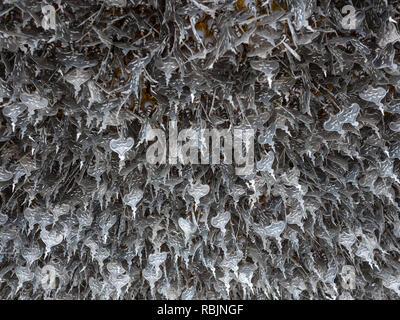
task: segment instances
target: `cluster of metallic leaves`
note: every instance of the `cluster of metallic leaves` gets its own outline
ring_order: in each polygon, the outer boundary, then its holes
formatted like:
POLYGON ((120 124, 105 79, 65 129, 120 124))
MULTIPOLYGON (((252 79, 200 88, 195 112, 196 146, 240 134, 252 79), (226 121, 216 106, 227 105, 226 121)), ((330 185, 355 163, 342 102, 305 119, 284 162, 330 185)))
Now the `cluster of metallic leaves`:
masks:
POLYGON ((342 8, 350 2, 325 0, 86 0, 6 0, 0 1, 0 299, 15 299, 359 299, 399 298, 400 292, 400 138, 399 3, 392 0, 353 1, 355 29, 344 28, 342 8), (246 176, 235 175, 235 165, 168 164, 150 165, 146 160, 146 129, 148 125, 168 132, 168 123, 175 119, 180 129, 251 127, 256 131, 254 172, 246 176), (56 11, 56 25, 44 23, 43 5, 51 5, 56 11), (51 269, 55 278, 55 286, 43 286, 43 269, 51 269), (343 270, 353 270, 354 286, 347 281, 343 270))

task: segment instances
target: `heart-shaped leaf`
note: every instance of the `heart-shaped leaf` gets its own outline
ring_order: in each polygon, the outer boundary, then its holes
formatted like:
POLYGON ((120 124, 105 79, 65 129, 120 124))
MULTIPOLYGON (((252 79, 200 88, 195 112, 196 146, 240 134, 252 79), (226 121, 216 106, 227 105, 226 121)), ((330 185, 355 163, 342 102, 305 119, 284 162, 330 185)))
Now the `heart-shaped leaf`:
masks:
POLYGON ((200 181, 196 183, 191 185, 188 192, 195 200, 196 205, 196 207, 200 200, 200 199, 209 193, 210 189, 209 185, 204 184, 203 186, 200 181))
POLYGON ((134 144, 134 139, 130 137, 126 138, 112 139, 110 142, 110 146, 111 150, 119 154, 119 156, 122 160, 124 158, 124 154, 132 148, 134 144))

